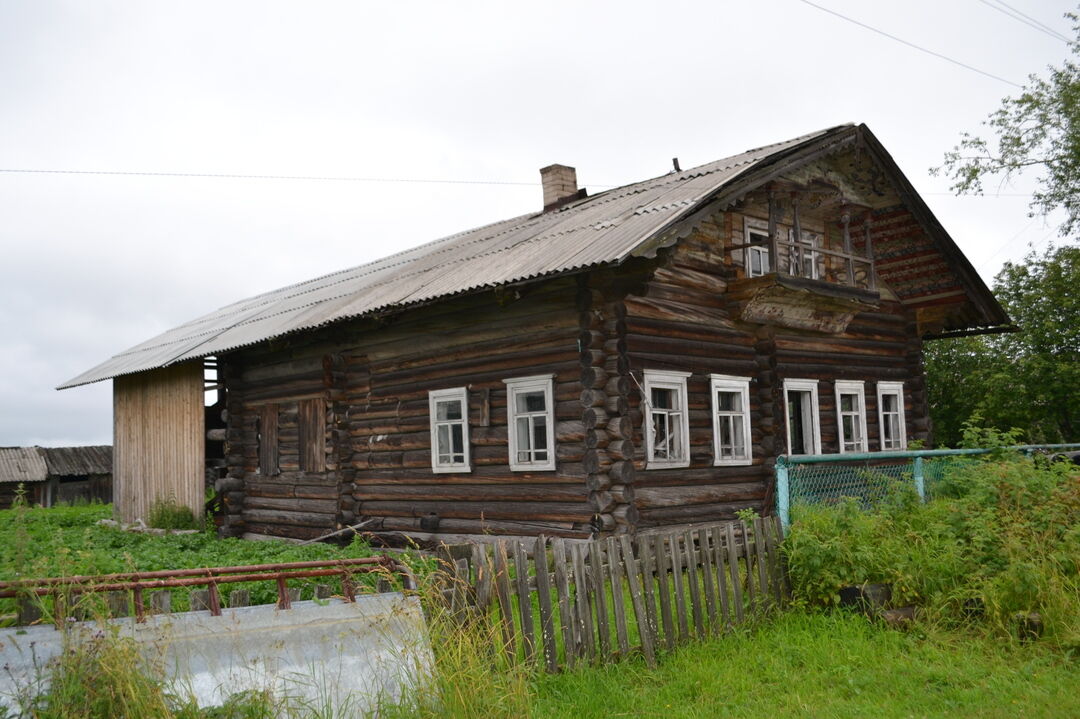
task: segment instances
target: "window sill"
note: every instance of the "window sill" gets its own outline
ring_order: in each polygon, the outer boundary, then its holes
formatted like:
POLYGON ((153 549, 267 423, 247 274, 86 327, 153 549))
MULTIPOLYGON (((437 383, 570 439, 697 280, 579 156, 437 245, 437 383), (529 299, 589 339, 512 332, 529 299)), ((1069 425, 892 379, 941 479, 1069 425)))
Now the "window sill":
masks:
POLYGON ((689 460, 685 460, 668 462, 654 460, 646 462, 645 470, 669 469, 688 468, 690 465, 689 460))
POLYGON ((753 458, 748 459, 714 460, 713 465, 714 467, 737 466, 751 466, 753 463, 753 458))

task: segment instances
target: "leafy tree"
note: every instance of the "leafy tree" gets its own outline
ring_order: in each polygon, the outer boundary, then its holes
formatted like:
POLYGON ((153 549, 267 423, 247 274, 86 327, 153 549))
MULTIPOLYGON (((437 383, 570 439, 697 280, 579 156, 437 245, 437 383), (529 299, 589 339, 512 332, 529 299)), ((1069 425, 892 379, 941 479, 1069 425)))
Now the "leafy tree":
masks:
MULTIPOLYGON (((1030 206, 1032 216, 1063 208, 1066 216, 1059 230, 1062 236, 1072 235, 1080 226, 1080 67, 1075 60, 1067 59, 1060 68, 1050 67, 1047 79, 1032 75, 1018 97, 1006 97, 999 108, 984 122, 996 136, 996 143, 964 132, 960 143, 945 155, 943 167, 930 169, 932 174, 945 173, 953 182, 951 188, 959 194, 983 192, 983 178, 997 176, 1007 180, 1028 168, 1038 168, 1040 172, 1030 206)), ((1068 13, 1077 36, 1069 45, 1073 57, 1080 57, 1080 18, 1068 13)))
POLYGON ((1080 247, 1070 245, 1046 250, 1041 256, 1032 251, 1022 264, 1007 263, 995 278, 994 293, 1021 330, 1017 333, 939 340, 926 345, 926 361, 930 407, 938 445, 957 445, 963 437, 963 423, 978 412, 984 424, 1002 430, 1019 427, 1031 442, 1080 441, 1080 292, 1080 247))

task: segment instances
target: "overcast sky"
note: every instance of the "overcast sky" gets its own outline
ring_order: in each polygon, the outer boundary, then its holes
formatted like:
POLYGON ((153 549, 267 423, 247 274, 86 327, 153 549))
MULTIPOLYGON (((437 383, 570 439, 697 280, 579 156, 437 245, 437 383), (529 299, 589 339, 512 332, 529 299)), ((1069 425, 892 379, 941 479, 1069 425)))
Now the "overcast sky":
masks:
MULTIPOLYGON (((758 2, 407 2, 67 2, 0 0, 0 169, 128 171, 469 181, 474 184, 0 173, 0 445, 111 443, 111 382, 57 392, 55 385, 151 336, 237 299, 360 263, 464 229, 540 209, 539 167, 556 162, 576 166, 580 183, 593 191, 666 173, 676 155, 684 168, 844 122, 865 122, 877 135, 988 283, 1003 263, 1054 240, 1053 226, 1026 216, 1030 183, 1001 187, 999 197, 952 198, 946 180, 928 174, 965 129, 971 131, 1016 87, 912 49, 797 0, 758 2)), ((1067 45, 975 0, 869 3, 856 0, 815 0, 819 5, 1016 84, 1067 57, 1067 45)), ((1011 6, 1069 36, 1069 2, 1011 0, 1011 6)))

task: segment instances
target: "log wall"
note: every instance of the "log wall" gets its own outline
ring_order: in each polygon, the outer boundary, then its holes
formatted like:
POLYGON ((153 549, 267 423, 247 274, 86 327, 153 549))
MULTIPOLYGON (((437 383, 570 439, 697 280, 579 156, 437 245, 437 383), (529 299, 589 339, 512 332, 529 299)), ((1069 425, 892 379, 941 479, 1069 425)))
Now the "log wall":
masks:
POLYGON ((113 501, 122 521, 147 520, 154 501, 173 499, 181 505, 190 507, 197 518, 203 517, 204 495, 204 410, 203 369, 201 359, 114 379, 114 446, 113 501))
POLYGON ((903 381, 908 440, 930 438, 920 339, 912 312, 894 301, 884 300, 872 311, 857 313, 843 334, 832 334, 740 322, 738 305, 725 291, 738 278, 738 269, 723 257, 723 243, 742 240, 742 217, 730 211, 700 222, 691 233, 659 258, 659 266, 640 292, 627 294, 623 301, 625 316, 619 327, 634 385, 628 400, 633 433, 634 498, 640 527, 731 519, 742 508, 771 511, 775 457, 786 452, 786 411, 783 393, 784 379, 818 379, 820 427, 823 453, 839 452, 834 386, 835 380, 864 380, 869 450, 880 449, 876 381, 903 381), (690 450, 690 467, 677 469, 647 468, 640 387, 646 369, 692 371, 687 383, 690 450), (752 462, 751 466, 714 466, 709 375, 713 373, 751 378, 750 397, 752 462))

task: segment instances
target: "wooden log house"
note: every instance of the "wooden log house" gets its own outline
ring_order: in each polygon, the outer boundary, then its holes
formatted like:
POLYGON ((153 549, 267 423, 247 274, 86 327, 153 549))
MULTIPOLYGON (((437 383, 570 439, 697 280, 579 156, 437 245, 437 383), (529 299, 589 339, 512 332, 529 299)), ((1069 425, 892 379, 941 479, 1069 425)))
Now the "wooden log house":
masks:
POLYGON ((202 506, 205 423, 201 405, 205 360, 214 358, 226 427, 210 432, 224 442, 225 474, 215 484, 225 503, 222 533, 310 538, 368 519, 365 529, 424 538, 547 535, 582 538, 664 525, 715 522, 745 508, 771 511, 774 461, 779 454, 900 449, 913 439, 932 441, 921 352, 925 340, 949 335, 1001 331, 1010 320, 880 143, 865 126, 844 125, 591 196, 578 188, 573 167, 543 168, 544 210, 435 241, 373 263, 238 302, 133 348, 66 383, 64 387, 115 378, 116 494, 121 514, 130 520, 163 495, 202 506))

